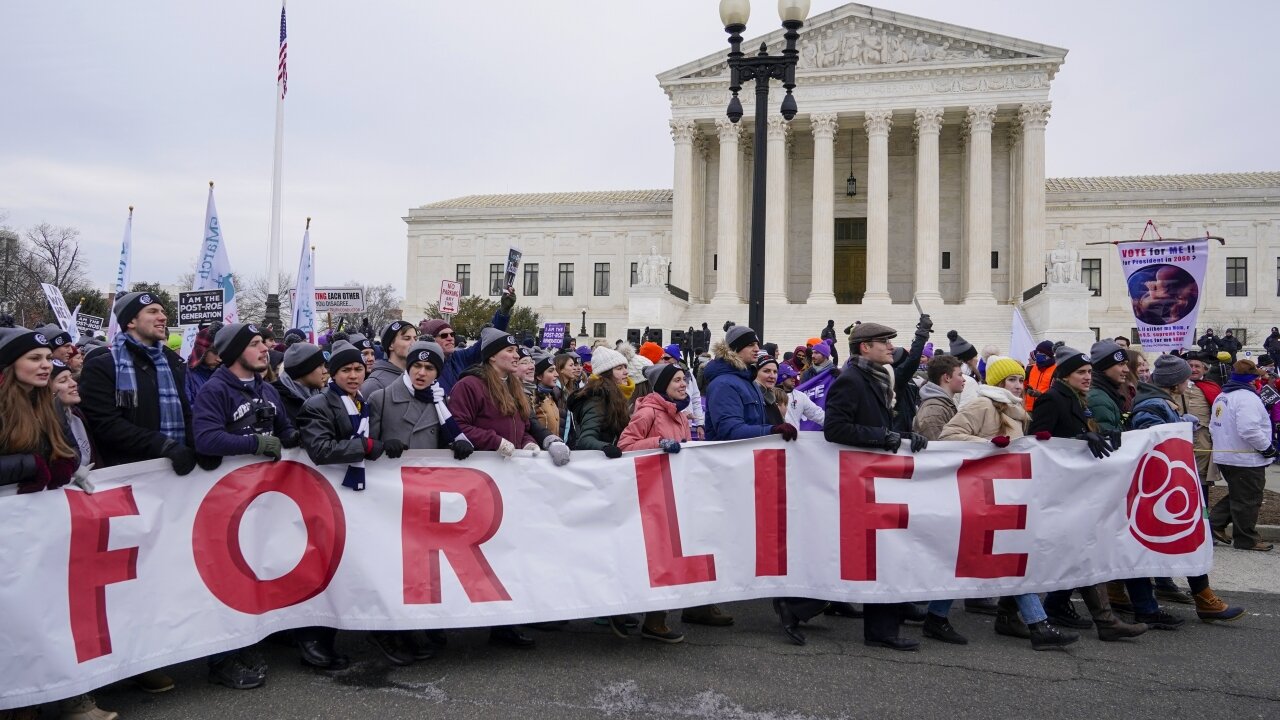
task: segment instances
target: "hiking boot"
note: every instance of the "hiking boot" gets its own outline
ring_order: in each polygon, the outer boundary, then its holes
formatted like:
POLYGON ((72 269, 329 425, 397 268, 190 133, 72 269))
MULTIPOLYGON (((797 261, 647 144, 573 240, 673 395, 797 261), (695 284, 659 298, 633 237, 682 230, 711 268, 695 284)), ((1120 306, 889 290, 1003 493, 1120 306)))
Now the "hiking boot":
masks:
POLYGON ((1155 595, 1156 599, 1179 604, 1191 605, 1195 603, 1192 596, 1172 583, 1168 585, 1155 584, 1155 595))
POLYGON ((1039 651, 1065 647, 1079 640, 1079 634, 1068 630, 1060 630, 1052 625, 1050 621, 1047 620, 1024 626, 1028 628, 1030 641, 1033 649, 1039 651))
POLYGON ((725 613, 716 605, 711 604, 684 609, 681 615, 681 622, 718 627, 730 626, 734 624, 733 617, 725 613))
POLYGON ((396 666, 408 666, 414 662, 412 652, 404 646, 398 633, 387 631, 373 631, 368 634, 367 641, 376 648, 389 663, 396 666))
POLYGON ((1133 607, 1127 591, 1124 581, 1110 581, 1106 583, 1107 592, 1110 604, 1113 610, 1130 613, 1133 613, 1133 607))
POLYGON ((1049 619, 1055 626, 1076 629, 1087 629, 1093 626, 1093 621, 1080 616, 1076 610, 1073 602, 1069 600, 1060 606, 1044 606, 1049 619))
POLYGON ((116 720, 118 716, 117 712, 108 711, 98 708, 94 699, 89 695, 85 694, 60 701, 59 706, 62 720, 116 720))
POLYGON ((1136 637, 1146 632, 1150 628, 1142 623, 1127 623, 1118 619, 1107 621, 1100 620, 1096 623, 1099 640, 1107 642, 1136 637))
POLYGON ((1022 639, 1029 639, 1031 635, 1028 625, 1025 624, 1017 613, 1010 613, 1001 611, 998 615, 994 623, 994 629, 997 634, 1022 639))
POLYGON ((923 627, 923 636, 951 644, 962 645, 967 645, 969 640, 954 629, 947 618, 929 613, 926 618, 923 627))
POLYGON ((265 672, 261 672, 245 663, 238 653, 234 653, 210 665, 209 681, 232 689, 243 690, 256 688, 265 684, 265 672))
POLYGON ((1144 624, 1151 628, 1161 630, 1176 630, 1186 621, 1167 612, 1158 607, 1154 613, 1135 613, 1135 622, 1144 624))
POLYGON ((170 676, 159 670, 154 670, 135 675, 132 679, 139 689, 146 693, 157 694, 172 690, 175 686, 175 682, 170 676))
POLYGON ((1197 615, 1202 621, 1209 622, 1217 620, 1222 621, 1231 621, 1236 620, 1243 616, 1245 609, 1238 606, 1230 606, 1218 597, 1210 587, 1194 595, 1197 615))
POLYGON ((963 604, 965 612, 986 615, 997 616, 999 612, 998 604, 995 598, 972 598, 970 599, 965 599, 963 604))

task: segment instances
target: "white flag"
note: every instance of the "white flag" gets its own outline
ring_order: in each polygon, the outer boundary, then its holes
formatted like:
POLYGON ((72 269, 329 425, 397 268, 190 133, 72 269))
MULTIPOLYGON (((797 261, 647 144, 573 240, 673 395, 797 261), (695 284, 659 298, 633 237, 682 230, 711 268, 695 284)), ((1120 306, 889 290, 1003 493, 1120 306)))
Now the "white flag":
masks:
MULTIPOLYGON (((235 289, 225 241, 217 214, 212 184, 209 189, 206 215, 200 252, 197 259, 192 291, 222 289, 224 293, 224 323, 233 323, 239 321, 235 289)), ((190 326, 184 329, 181 356, 186 358, 191 351, 198 328, 190 326)))
POLYGON ((292 327, 306 332, 309 342, 315 342, 316 326, 315 278, 314 269, 314 254, 309 244, 309 226, 304 235, 297 274, 296 292, 292 304, 292 327))
MULTIPOLYGON (((131 278, 131 245, 132 211, 131 207, 124 234, 118 268, 114 295, 111 299, 112 306, 117 298, 128 291, 131 278)), ((108 341, 113 340, 118 330, 117 320, 114 312, 109 312, 108 341)))
POLYGON ((1020 363, 1027 363, 1036 345, 1035 341, 1023 317, 1020 309, 1015 307, 1013 310, 1012 329, 1010 345, 1010 357, 1020 363))

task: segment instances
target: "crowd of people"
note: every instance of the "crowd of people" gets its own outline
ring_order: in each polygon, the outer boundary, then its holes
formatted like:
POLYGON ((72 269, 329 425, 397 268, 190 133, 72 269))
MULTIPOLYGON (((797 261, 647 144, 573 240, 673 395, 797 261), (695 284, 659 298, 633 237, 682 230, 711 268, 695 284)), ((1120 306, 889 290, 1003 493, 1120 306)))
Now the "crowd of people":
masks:
MULTIPOLYGON (((1229 492, 1209 513, 1213 538, 1243 550, 1270 551, 1256 527, 1266 468, 1277 455, 1274 426, 1280 419, 1280 404, 1264 401, 1267 374, 1223 337, 1200 351, 1162 355, 1151 362, 1122 338, 1097 342, 1086 352, 1045 339, 1024 363, 988 348, 980 352, 954 329, 934 348, 932 320, 923 314, 904 348, 895 329, 870 321, 849 325, 841 348, 833 322, 804 345, 782 354, 750 328, 727 323, 723 338, 710 347, 617 342, 543 350, 506 332, 516 295, 508 289, 489 326, 465 346, 447 320, 393 321, 377 332, 328 333, 313 344, 303 332, 291 328, 278 343, 271 331, 246 322, 201 328, 188 358, 167 347, 168 320, 157 298, 143 291, 122 295, 112 309, 121 330, 110 342, 75 343, 58 326, 0 328, 0 482, 27 494, 74 484, 92 493, 92 469, 163 457, 178 476, 219 467, 223 457, 245 455, 278 461, 284 449, 301 447, 315 464, 343 466, 343 488, 364 491, 366 464, 416 449, 447 449, 462 464, 475 452, 544 454, 557 467, 571 462, 571 450, 599 450, 609 459, 637 449, 677 453, 692 442, 776 436, 796 440, 803 422, 840 446, 921 453, 935 440, 990 443, 1002 448, 1018 437, 1077 439, 1098 460, 1119 447, 1124 431, 1190 421, 1204 490, 1221 477, 1229 492), (826 380, 825 408, 795 388, 802 382, 826 380)), ((1118 578, 1100 585, 1009 597, 965 599, 964 611, 994 615, 996 633, 1026 640, 1037 651, 1079 642, 1079 630, 1094 629, 1102 642, 1136 637, 1151 629, 1176 630, 1185 620, 1159 603, 1191 604, 1202 621, 1232 621, 1244 612, 1215 595, 1207 576, 1188 578, 1189 593, 1169 578, 1118 578), (1071 599, 1079 592, 1089 615, 1082 616, 1071 599)), ((773 602, 783 636, 804 645, 803 624, 820 615, 862 619, 866 645, 912 651, 921 643, 901 632, 902 623, 921 623, 925 638, 955 645, 969 642, 948 620, 952 601, 858 605, 815 598, 777 598, 773 602)), ((367 642, 390 664, 402 666, 434 657, 448 641, 441 631, 366 632, 367 642)), ((262 686, 269 671, 261 653, 247 648, 208 657, 210 680, 237 690, 262 686)), ((665 612, 591 619, 617 635, 677 644, 685 638, 665 612)), ((333 628, 312 627, 290 633, 303 663, 325 671, 344 668, 350 661, 335 648, 333 628)), ((84 695, 61 701, 63 718, 108 720, 117 716, 84 695)), ((680 610, 683 625, 731 626, 735 619, 716 604, 680 610)), ((490 642, 519 649, 536 645, 526 627, 492 627, 490 642)), ((174 681, 157 669, 132 679, 144 692, 173 689, 174 681)), ((35 717, 29 708, 0 712, 3 718, 35 717)))

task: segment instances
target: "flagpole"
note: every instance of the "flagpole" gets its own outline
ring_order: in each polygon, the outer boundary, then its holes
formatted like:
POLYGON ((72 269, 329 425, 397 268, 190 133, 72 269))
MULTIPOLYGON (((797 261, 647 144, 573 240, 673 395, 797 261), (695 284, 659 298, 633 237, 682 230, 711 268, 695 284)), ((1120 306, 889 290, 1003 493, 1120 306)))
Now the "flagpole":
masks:
POLYGON ((282 0, 280 51, 278 70, 278 86, 275 121, 271 219, 268 264, 268 292, 264 322, 269 327, 276 328, 280 322, 279 283, 280 261, 282 163, 284 120, 284 97, 286 93, 287 83, 285 72, 286 43, 285 22, 285 4, 282 0))
MULTIPOLYGON (((111 306, 114 307, 115 300, 128 291, 128 286, 131 279, 131 235, 134 206, 130 205, 128 209, 128 215, 117 272, 115 291, 111 298, 111 306)), ((119 329, 114 311, 109 313, 108 340, 113 340, 119 329)))

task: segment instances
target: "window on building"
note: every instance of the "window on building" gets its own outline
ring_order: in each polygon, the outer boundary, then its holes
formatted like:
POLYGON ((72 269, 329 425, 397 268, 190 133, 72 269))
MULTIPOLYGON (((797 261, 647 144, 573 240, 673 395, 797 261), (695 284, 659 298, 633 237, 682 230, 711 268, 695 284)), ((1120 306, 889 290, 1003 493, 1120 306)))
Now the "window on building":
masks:
POLYGON ((609 283, 610 279, 610 263, 594 263, 593 295, 598 296, 608 296, 610 293, 609 283))
POLYGON ((943 251, 941 259, 941 270, 947 270, 951 268, 951 253, 948 251, 943 251))
POLYGON ((461 283, 461 295, 464 297, 471 295, 471 273, 469 264, 458 264, 456 267, 456 281, 461 283))
POLYGON ((525 265, 524 270, 524 275, 523 294, 526 296, 537 296, 539 293, 539 267, 537 263, 530 263, 525 265))
POLYGON ((718 254, 713 254, 713 271, 719 270, 718 269, 718 254))
POLYGON ((1280 256, 1277 259, 1277 296, 1280 297, 1280 256))
POLYGON ((560 263, 558 274, 558 296, 574 296, 574 267, 573 263, 560 263))
POLYGON ((1096 342, 1100 340, 1100 327, 1090 327, 1089 329, 1093 332, 1095 341, 1096 342))
POLYGON ((1084 282, 1095 297, 1101 297, 1102 281, 1102 261, 1098 258, 1083 258, 1081 261, 1081 274, 1084 282))
POLYGON ((1228 257, 1226 261, 1226 297, 1246 297, 1248 293, 1247 270, 1247 258, 1241 257, 1228 257))
POLYGON ((629 285, 634 286, 638 283, 638 262, 630 262, 630 271, 629 285))
POLYGON ((991 260, 990 265, 991 269, 999 269, 999 251, 991 251, 991 260))
POLYGON ((489 277, 489 296, 497 296, 502 295, 505 266, 504 264, 499 263, 497 264, 490 264, 489 277))
POLYGON ((1136 346, 1141 344, 1141 339, 1139 333, 1138 328, 1134 327, 1131 327, 1130 338, 1130 342, 1131 346, 1136 346))
POLYGON ((607 336, 607 331, 606 323, 593 323, 593 337, 602 338, 607 336))

